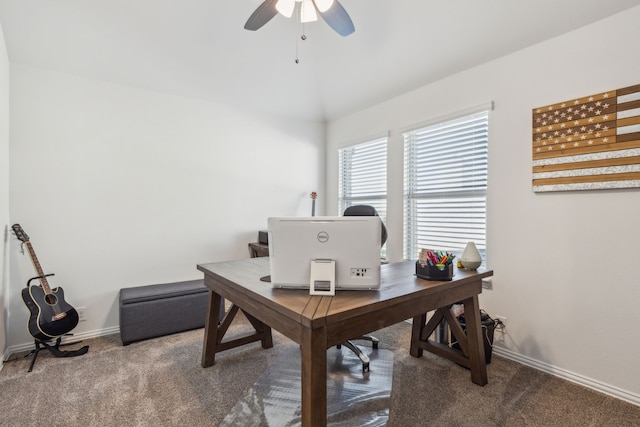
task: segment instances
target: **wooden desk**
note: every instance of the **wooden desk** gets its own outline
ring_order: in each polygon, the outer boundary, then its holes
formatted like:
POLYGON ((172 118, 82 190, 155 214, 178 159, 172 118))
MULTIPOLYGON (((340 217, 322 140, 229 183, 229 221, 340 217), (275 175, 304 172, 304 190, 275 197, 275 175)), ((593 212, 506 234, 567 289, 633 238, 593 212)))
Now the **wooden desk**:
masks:
POLYGON ((481 279, 492 275, 493 271, 469 271, 455 269, 453 281, 440 282, 423 280, 415 277, 415 262, 410 261, 385 265, 381 268, 381 289, 377 291, 338 291, 335 296, 310 296, 306 290, 273 289, 269 283, 260 281, 260 277, 269 274, 268 258, 253 258, 248 260, 203 264, 197 266, 203 272, 205 285, 209 287, 210 298, 206 321, 201 365, 206 368, 214 364, 216 353, 251 342, 260 341, 263 348, 273 347, 271 329, 274 328, 300 345, 302 362, 301 377, 302 426, 326 426, 326 394, 327 348, 413 317, 410 354, 417 358, 426 350, 448 358, 470 369, 472 383, 485 386, 487 378, 478 301, 478 295, 482 290, 481 279), (428 339, 441 318, 446 318, 463 351, 456 350, 428 339), (243 311, 255 330, 246 336, 223 342, 224 335, 239 309, 243 311), (468 336, 463 332, 450 310, 450 305, 457 302, 464 304, 468 336), (222 296, 233 303, 223 322, 218 326, 218 314, 222 296), (426 313, 436 309, 434 316, 426 324, 426 313))

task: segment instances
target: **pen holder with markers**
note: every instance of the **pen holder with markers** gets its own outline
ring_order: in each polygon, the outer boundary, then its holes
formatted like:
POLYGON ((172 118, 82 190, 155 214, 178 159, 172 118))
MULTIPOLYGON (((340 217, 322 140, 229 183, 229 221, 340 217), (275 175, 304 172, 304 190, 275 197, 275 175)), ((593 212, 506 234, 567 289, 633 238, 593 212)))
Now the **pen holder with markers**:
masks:
POLYGON ((422 265, 418 260, 416 263, 416 276, 427 280, 440 281, 448 281, 452 280, 453 274, 453 263, 446 264, 430 265, 422 265))

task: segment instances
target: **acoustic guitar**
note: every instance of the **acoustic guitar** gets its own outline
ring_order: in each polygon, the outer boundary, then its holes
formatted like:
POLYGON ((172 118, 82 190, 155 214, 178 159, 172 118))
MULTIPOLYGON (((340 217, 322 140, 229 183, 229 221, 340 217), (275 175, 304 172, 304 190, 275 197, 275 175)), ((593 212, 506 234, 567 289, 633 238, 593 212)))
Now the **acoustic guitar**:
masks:
POLYGON ((12 228, 16 236, 26 247, 38 276, 29 281, 26 288, 22 289, 22 298, 30 313, 28 328, 31 335, 37 340, 46 341, 59 337, 68 333, 77 326, 79 319, 77 311, 65 301, 63 288, 59 287, 51 289, 47 280, 49 275, 45 275, 28 236, 19 224, 14 224, 12 228), (33 279, 39 279, 41 285, 29 285, 33 279))
POLYGON ((311 216, 315 216, 315 205, 317 197, 317 193, 316 192, 312 192, 310 195, 310 196, 312 200, 312 211, 311 216))

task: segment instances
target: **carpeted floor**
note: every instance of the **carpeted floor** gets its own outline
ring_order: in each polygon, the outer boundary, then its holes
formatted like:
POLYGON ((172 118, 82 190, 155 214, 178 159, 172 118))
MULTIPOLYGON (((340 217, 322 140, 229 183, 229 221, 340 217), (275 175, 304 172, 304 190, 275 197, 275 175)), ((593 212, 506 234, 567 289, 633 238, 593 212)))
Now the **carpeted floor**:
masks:
MULTIPOLYGON (((274 331, 274 348, 265 350, 256 343, 217 354, 215 366, 205 369, 200 367, 203 333, 202 329, 122 346, 118 334, 93 339, 71 348, 90 345, 88 354, 75 358, 54 358, 47 352, 41 352, 32 373, 26 373, 31 359, 14 354, 0 373, 0 426, 218 426, 254 385, 279 355, 291 347, 292 341, 274 331)), ((388 426, 640 426, 640 407, 613 398, 496 356, 488 367, 489 384, 483 388, 472 384, 467 370, 451 362, 427 353, 419 360, 408 355, 411 325, 404 322, 374 333, 381 341, 380 348, 393 351, 393 371, 388 426)), ((249 326, 241 315, 242 321, 231 326, 229 335, 249 326)))

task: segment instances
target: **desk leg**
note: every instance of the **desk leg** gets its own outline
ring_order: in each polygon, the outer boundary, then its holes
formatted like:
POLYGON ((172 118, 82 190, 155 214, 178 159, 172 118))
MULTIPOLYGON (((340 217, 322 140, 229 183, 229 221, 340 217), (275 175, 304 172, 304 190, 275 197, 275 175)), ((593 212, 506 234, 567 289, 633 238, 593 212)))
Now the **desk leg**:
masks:
POLYGON ((472 382, 482 386, 487 384, 487 374, 479 307, 478 296, 474 296, 463 300, 467 329, 465 334, 448 306, 437 309, 425 325, 426 315, 420 315, 413 318, 413 322, 410 353, 414 357, 421 357, 423 349, 449 359, 470 369, 472 382), (428 339, 443 319, 447 321, 462 350, 457 350, 438 342, 428 339))
POLYGON ((215 357, 218 334, 218 325, 221 301, 222 297, 209 289, 209 298, 208 309, 206 313, 205 328, 203 347, 203 351, 201 361, 201 366, 205 368, 213 365, 215 361, 215 357))
POLYGON ((423 348, 419 346, 421 333, 424 326, 425 326, 427 314, 426 313, 421 315, 413 317, 412 328, 412 332, 410 348, 410 355, 414 357, 418 358, 422 357, 423 353, 423 348))
POLYGON ((484 386, 488 383, 482 329, 478 296, 474 296, 463 301, 464 307, 465 318, 467 325, 466 333, 467 337, 467 343, 469 351, 469 367, 471 371, 472 382, 478 385, 484 386))
POLYGON ((311 329, 304 328, 301 346, 301 385, 302 417, 302 426, 307 427, 326 426, 327 408, 327 381, 326 377, 327 371, 327 350, 326 346, 327 338, 327 332, 325 328, 311 329))

